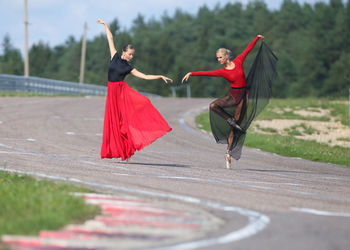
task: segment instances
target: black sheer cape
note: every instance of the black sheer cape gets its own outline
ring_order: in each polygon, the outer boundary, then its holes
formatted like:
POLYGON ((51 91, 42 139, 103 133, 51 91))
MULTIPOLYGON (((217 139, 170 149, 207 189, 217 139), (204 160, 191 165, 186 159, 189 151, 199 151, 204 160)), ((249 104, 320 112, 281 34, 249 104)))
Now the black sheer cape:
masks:
MULTIPOLYGON (((248 101, 245 114, 240 118, 241 122, 240 125, 246 132, 255 117, 263 110, 268 103, 271 96, 272 83, 276 77, 276 65, 278 60, 269 47, 263 42, 262 42, 255 59, 250 69, 246 80, 248 93, 248 101)), ((214 112, 210 110, 210 122, 213 135, 217 143, 227 144, 227 142, 231 129, 228 123, 224 119, 214 112)), ((234 139, 230 153, 233 158, 237 160, 240 159, 243 146, 246 134, 237 130, 234 130, 234 139)), ((233 116, 235 107, 225 108, 226 112, 233 116)))

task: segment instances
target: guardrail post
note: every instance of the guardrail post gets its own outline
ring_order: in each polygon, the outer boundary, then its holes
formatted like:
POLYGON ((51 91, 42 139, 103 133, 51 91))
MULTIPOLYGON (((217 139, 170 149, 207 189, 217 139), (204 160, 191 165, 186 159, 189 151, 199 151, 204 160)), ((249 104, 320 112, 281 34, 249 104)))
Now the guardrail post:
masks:
POLYGON ((191 91, 190 84, 187 84, 187 98, 191 98, 191 91))

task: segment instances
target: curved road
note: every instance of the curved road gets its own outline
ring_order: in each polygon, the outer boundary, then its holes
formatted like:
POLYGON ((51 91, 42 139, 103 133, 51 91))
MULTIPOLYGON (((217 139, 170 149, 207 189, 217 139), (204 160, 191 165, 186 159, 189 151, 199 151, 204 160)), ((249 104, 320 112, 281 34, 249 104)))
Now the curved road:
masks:
POLYGON ((104 160, 99 159, 105 98, 101 97, 92 97, 16 98, 0 98, 0 168, 12 171, 20 171, 41 177, 69 181, 87 185, 93 189, 116 195, 129 195, 160 204, 164 207, 178 207, 185 211, 197 212, 201 227, 173 241, 166 242, 156 241, 146 245, 142 248, 183 249, 289 249, 349 249, 350 243, 350 168, 329 164, 317 163, 300 159, 283 157, 253 149, 244 148, 241 161, 235 162, 232 170, 226 170, 224 159, 225 145, 217 145, 210 136, 195 129, 193 125, 193 116, 210 103, 210 99, 180 99, 156 98, 151 101, 164 116, 174 130, 133 156, 130 163, 126 164, 116 159, 104 160))

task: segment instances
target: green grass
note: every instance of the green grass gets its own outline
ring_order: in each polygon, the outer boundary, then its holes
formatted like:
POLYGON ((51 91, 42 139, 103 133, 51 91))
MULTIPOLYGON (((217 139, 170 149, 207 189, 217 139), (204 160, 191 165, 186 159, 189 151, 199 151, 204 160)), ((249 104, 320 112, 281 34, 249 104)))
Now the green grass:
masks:
POLYGON ((284 131, 285 131, 289 134, 287 135, 294 136, 302 136, 302 134, 297 128, 300 126, 296 125, 294 126, 293 126, 290 128, 285 128, 284 131))
POLYGON ((278 131, 276 129, 268 127, 269 128, 259 128, 261 131, 269 133, 277 133, 278 131))
POLYGON ((342 123, 342 124, 346 126, 350 126, 349 108, 349 106, 350 104, 344 105, 346 104, 340 104, 330 103, 329 108, 332 108, 331 115, 338 118, 336 119, 342 123))
POLYGON ((201 125, 200 128, 201 129, 208 131, 211 131, 209 119, 209 112, 205 112, 195 117, 195 123, 197 124, 197 128, 199 124, 201 125))
POLYGON ((22 176, 15 174, 10 174, 0 170, 0 235, 7 234, 35 235, 42 230, 53 230, 58 229, 70 223, 81 223, 90 218, 92 218, 100 212, 99 207, 95 206, 87 205, 81 197, 76 197, 69 194, 71 192, 89 192, 84 188, 42 180, 39 181, 27 176, 22 176))
POLYGON ((291 157, 298 157, 314 161, 338 164, 350 167, 350 159, 349 148, 339 147, 340 146, 331 147, 325 144, 317 143, 319 142, 297 139, 291 136, 271 135, 252 133, 247 132, 247 136, 245 142, 245 146, 256 148, 258 148, 264 151, 269 152, 275 153, 281 155, 291 157))
MULTIPOLYGON (((291 128, 286 128, 283 130, 289 134, 287 135, 294 136, 301 136, 304 134, 310 135, 315 134, 319 134, 320 132, 314 128, 310 126, 308 126, 304 123, 303 123, 296 125, 289 127, 291 128)), ((260 128, 260 130, 264 131, 264 129, 260 128)))
MULTIPOLYGON (((319 131, 303 123, 285 130, 289 136, 275 135, 273 129, 267 128, 265 132, 273 133, 271 134, 265 134, 253 133, 249 128, 244 146, 258 148, 264 151, 271 152, 281 155, 291 157, 298 157, 314 161, 331 163, 350 166, 350 149, 338 146, 333 147, 326 144, 319 143, 315 141, 304 140, 295 138, 294 136, 301 136, 304 134, 319 134, 319 131)), ((336 120, 341 121, 343 125, 350 126, 349 109, 348 104, 334 103, 330 100, 320 100, 311 98, 309 99, 272 99, 267 107, 257 118, 257 120, 286 119, 315 120, 330 120, 330 117, 312 117, 307 118, 299 115, 295 115, 292 111, 285 112, 281 114, 274 112, 274 110, 289 108, 293 110, 310 109, 310 107, 315 111, 319 108, 331 110, 331 116, 336 118, 336 120)), ((205 112, 196 117, 195 122, 202 125, 201 129, 210 131, 209 113, 205 112)), ((349 141, 349 138, 339 139, 340 140, 349 141)))

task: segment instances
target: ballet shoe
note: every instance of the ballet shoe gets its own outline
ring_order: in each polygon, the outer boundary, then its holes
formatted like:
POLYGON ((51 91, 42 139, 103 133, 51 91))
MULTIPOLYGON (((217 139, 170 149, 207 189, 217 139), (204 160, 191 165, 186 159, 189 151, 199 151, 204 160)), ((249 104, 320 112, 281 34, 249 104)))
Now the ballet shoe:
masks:
POLYGON ((226 153, 228 154, 225 154, 226 167, 227 169, 231 169, 231 158, 230 154, 226 153))

